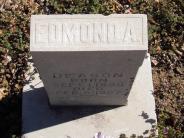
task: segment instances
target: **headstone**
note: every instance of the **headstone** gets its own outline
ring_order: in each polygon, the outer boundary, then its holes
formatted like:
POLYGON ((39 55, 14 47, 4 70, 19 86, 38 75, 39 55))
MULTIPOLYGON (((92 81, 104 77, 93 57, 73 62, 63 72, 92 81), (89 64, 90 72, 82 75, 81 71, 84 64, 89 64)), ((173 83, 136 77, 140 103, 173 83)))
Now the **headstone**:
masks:
POLYGON ((34 62, 40 73, 37 73, 32 65, 27 73, 27 83, 24 87, 23 91, 22 112, 22 138, 94 138, 98 137, 111 138, 119 138, 121 133, 129 137, 133 134, 142 137, 149 137, 149 135, 157 134, 156 129, 157 121, 155 111, 155 103, 153 95, 153 87, 151 69, 150 57, 147 51, 148 44, 147 27, 147 20, 145 15, 112 15, 108 16, 98 15, 36 15, 31 17, 31 45, 30 47, 34 62), (51 105, 83 105, 81 106, 61 106, 58 108, 52 108, 48 103, 48 97, 51 105), (104 105, 124 105, 128 102, 127 106, 101 106, 104 105), (89 106, 91 105, 101 105, 99 106, 89 106))
POLYGON ((138 71, 129 94, 128 99, 128 104, 125 106, 68 106, 62 106, 58 108, 50 108, 48 103, 48 99, 42 81, 41 81, 38 73, 34 73, 34 68, 30 68, 26 77, 29 83, 25 85, 23 90, 22 113, 22 138, 96 138, 100 134, 101 137, 105 136, 109 138, 120 138, 120 134, 125 134, 129 138, 132 134, 136 134, 136 136, 149 137, 149 135, 155 133, 156 135, 156 122, 155 103, 153 95, 153 88, 150 59, 149 54, 144 60, 138 71))
POLYGON ((31 18, 31 37, 30 50, 35 64, 38 70, 48 95, 50 104, 55 106, 62 105, 127 105, 127 98, 133 86, 134 79, 136 76, 139 68, 142 64, 147 52, 148 46, 147 21, 146 15, 126 15, 122 14, 118 15, 113 15, 105 16, 96 14, 94 15, 33 15, 31 18))

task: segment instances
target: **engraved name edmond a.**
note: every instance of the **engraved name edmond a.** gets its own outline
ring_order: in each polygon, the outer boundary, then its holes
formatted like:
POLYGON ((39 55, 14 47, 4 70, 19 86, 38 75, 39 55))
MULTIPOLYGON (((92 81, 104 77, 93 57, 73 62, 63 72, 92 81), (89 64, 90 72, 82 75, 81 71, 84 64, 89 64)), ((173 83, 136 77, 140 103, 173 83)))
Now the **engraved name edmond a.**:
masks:
POLYGON ((136 43, 141 41, 141 39, 137 32, 135 28, 135 24, 133 22, 127 21, 123 21, 125 22, 118 22, 110 23, 102 22, 86 23, 88 22, 80 23, 75 23, 77 22, 71 23, 54 22, 48 23, 36 23, 35 25, 36 29, 35 38, 35 43, 51 43, 72 44, 93 43, 132 43, 136 42, 136 43))

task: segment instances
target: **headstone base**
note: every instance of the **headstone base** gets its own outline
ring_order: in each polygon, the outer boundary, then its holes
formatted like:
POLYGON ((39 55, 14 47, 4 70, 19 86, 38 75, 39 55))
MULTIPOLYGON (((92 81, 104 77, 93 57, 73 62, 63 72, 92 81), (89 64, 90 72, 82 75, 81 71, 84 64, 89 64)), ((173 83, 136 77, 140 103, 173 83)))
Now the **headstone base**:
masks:
POLYGON ((42 82, 40 79, 38 74, 34 74, 34 79, 27 84, 24 88, 23 92, 22 113, 22 137, 25 138, 119 138, 121 134, 126 134, 128 136, 135 134, 138 136, 143 135, 144 137, 149 135, 155 130, 156 122, 155 103, 153 95, 153 89, 151 67, 150 60, 149 56, 144 59, 143 65, 139 69, 131 89, 130 94, 128 98, 128 105, 124 106, 92 106, 62 107, 54 109, 51 108, 48 103, 48 99, 42 82), (107 137, 99 137, 100 133, 107 137))

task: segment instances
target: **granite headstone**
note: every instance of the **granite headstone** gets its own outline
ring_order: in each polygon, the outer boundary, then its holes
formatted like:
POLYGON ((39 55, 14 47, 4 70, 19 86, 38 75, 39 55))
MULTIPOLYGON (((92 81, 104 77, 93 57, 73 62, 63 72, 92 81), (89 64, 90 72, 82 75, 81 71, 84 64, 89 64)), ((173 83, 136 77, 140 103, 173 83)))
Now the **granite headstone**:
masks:
POLYGON ((95 14, 88 15, 33 15, 31 18, 31 35, 30 50, 32 54, 34 62, 38 70, 48 95, 50 104, 55 106, 62 105, 127 105, 127 98, 132 87, 134 79, 138 70, 142 63, 147 52, 148 47, 147 20, 147 16, 139 14, 133 15, 129 15, 119 14, 106 16, 95 14))

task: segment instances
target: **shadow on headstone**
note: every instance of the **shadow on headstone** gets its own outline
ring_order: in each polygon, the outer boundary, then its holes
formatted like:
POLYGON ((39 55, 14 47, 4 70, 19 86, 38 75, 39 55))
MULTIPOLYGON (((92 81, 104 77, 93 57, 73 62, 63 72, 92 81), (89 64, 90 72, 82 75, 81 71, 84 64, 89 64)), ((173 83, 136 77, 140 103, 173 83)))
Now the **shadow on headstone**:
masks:
POLYGON ((138 70, 140 66, 141 66, 146 55, 146 50, 138 51, 134 50, 130 51, 126 50, 126 51, 95 51, 69 52, 41 52, 43 53, 36 52, 32 53, 35 64, 38 67, 39 73, 49 96, 49 100, 52 105, 63 105, 61 104, 70 105, 104 105, 127 105, 127 98, 131 89, 138 70), (91 73, 97 73, 98 75, 104 73, 109 73, 110 75, 106 77, 96 77, 93 79, 107 79, 107 83, 105 83, 108 86, 100 86, 102 83, 99 82, 99 88, 104 88, 101 90, 96 90, 96 93, 86 89, 86 85, 89 83, 90 77, 85 78, 89 81, 86 83, 82 83, 81 89, 83 86, 85 89, 85 93, 89 94, 88 98, 81 98, 81 95, 86 96, 88 95, 83 95, 84 90, 80 91, 76 91, 72 96, 70 93, 74 86, 70 86, 70 89, 62 87, 61 88, 61 84, 69 84, 71 79, 71 78, 67 79, 63 77, 63 78, 58 77, 54 78, 54 72, 59 76, 65 74, 63 73, 70 74, 78 74, 82 73, 87 76, 91 73), (64 91, 70 94, 68 97, 75 96, 75 100, 71 104, 72 100, 69 98, 60 98, 64 96, 64 91), (111 77, 115 74, 122 74, 117 77, 111 77), (56 65, 56 59, 59 59, 58 63, 56 65), (81 62, 83 61, 87 62, 84 64, 81 62), (58 64, 62 64, 62 66, 58 65, 58 64), (113 84, 114 86, 109 86, 113 84), (109 96, 102 96, 107 95, 109 96))
POLYGON ((23 112, 23 120, 27 120, 24 122, 22 122, 24 127, 23 133, 27 133, 42 129, 63 123, 82 118, 88 116, 105 111, 115 109, 113 108, 117 108, 120 106, 66 106, 54 107, 50 106, 48 102, 48 98, 44 88, 43 87, 41 88, 36 88, 32 90, 23 93, 23 104, 24 104, 23 108, 25 107, 29 107, 28 110, 24 109, 22 110, 23 112))
MULTIPOLYGON (((121 107, 119 106, 101 106, 103 105, 97 106, 50 106, 48 97, 44 87, 38 88, 36 88, 37 83, 35 86, 31 85, 29 85, 31 89, 29 90, 24 90, 27 91, 23 93, 23 110, 22 115, 23 119, 21 120, 27 120, 24 122, 22 122, 23 126, 22 128, 23 128, 22 132, 23 134, 27 133, 46 128, 78 119, 92 115, 102 112, 115 109, 116 108, 121 107)), ((126 91, 128 91, 128 95, 130 91, 138 70, 141 65, 144 58, 144 56, 141 57, 143 58, 139 61, 135 59, 137 63, 132 74, 132 79, 131 77, 129 81, 130 81, 129 86, 126 87, 126 91)), ((142 52, 139 52, 140 55, 143 55, 142 52)), ((126 65, 122 62, 122 65, 123 63, 126 69, 126 65)), ((110 97, 108 98, 112 98, 114 97, 110 97)))

